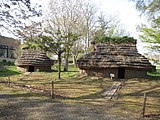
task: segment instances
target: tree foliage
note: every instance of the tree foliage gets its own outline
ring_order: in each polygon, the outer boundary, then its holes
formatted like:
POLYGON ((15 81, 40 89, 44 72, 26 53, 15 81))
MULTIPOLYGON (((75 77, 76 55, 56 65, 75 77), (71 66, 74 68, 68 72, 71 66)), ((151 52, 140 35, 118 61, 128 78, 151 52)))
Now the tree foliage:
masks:
POLYGON ((102 14, 99 16, 98 17, 98 21, 97 19, 98 27, 97 25, 96 29, 94 33, 94 40, 101 41, 102 41, 106 39, 106 36, 110 38, 111 37, 113 38, 114 37, 129 36, 129 32, 126 31, 122 24, 120 24, 120 22, 118 18, 118 16, 114 15, 109 15, 111 16, 102 14))
POLYGON ((160 13, 160 1, 158 0, 131 0, 136 2, 136 8, 140 11, 141 11, 142 14, 147 14, 145 15, 151 16, 149 17, 155 19, 157 17, 155 16, 159 17, 156 15, 159 15, 160 13))
POLYGON ((10 34, 17 35, 16 32, 17 28, 18 30, 22 28, 27 24, 32 21, 33 21, 32 18, 34 17, 38 17, 42 15, 41 5, 37 4, 32 4, 30 0, 2 0, 0 3, 0 23, 1 33, 3 33, 3 31, 6 31, 10 33, 10 34))
POLYGON ((101 43, 114 44, 128 43, 134 43, 137 41, 132 37, 127 36, 119 37, 112 37, 104 36, 103 39, 97 39, 93 42, 97 43, 101 43))
POLYGON ((160 42, 160 0, 132 0, 136 2, 136 8, 140 11, 142 15, 146 16, 148 19, 148 21, 149 25, 146 25, 142 24, 139 28, 139 29, 142 34, 140 36, 141 40, 145 42, 152 43, 151 48, 153 50, 159 51, 160 49, 160 45, 158 45, 160 42), (155 43, 154 45, 152 44, 155 43))
POLYGON ((146 42, 151 43, 156 43, 160 44, 160 31, 153 28, 149 28, 144 25, 142 25, 140 30, 142 30, 140 31, 144 34, 140 35, 140 37, 141 39, 146 42))

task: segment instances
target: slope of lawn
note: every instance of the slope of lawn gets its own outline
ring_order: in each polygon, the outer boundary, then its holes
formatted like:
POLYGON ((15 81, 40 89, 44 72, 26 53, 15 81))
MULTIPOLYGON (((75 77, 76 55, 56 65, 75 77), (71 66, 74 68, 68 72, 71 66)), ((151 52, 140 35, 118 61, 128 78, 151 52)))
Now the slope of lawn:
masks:
MULTIPOLYGON (((69 72, 62 72, 61 75, 62 79, 57 79, 58 74, 55 67, 53 72, 33 72, 30 76, 26 77, 25 76, 23 80, 19 80, 25 75, 17 71, 14 66, 5 70, 5 72, 9 72, 6 70, 11 70, 16 72, 18 74, 10 74, 10 76, 11 82, 15 82, 21 84, 27 84, 39 87, 45 89, 51 90, 51 81, 54 81, 55 92, 56 96, 56 100, 66 104, 75 104, 92 105, 96 106, 103 111, 109 112, 112 114, 114 114, 127 117, 128 115, 132 115, 133 118, 139 118, 141 114, 142 110, 143 100, 143 96, 146 91, 147 95, 147 99, 146 114, 155 113, 160 113, 160 79, 156 77, 156 79, 152 78, 153 79, 135 79, 137 78, 132 79, 116 80, 112 80, 108 78, 88 77, 79 75, 78 68, 76 68, 72 65, 70 65, 69 70, 69 72), (119 81, 123 83, 122 89, 121 90, 118 99, 109 100, 109 101, 102 97, 101 94, 102 93, 110 87, 115 81, 119 81)), ((0 73, 0 80, 7 80, 8 78, 8 73, 3 73, 5 74, 0 73), (4 75, 7 74, 6 76, 4 75)), ((15 94, 19 94, 17 89, 15 93, 15 94)), ((158 69, 156 74, 160 74, 158 69)), ((34 95, 35 94, 31 94, 31 96, 34 95)), ((0 86, 1 87, 5 88, 3 87, 5 86, 0 86)), ((49 95, 48 98, 50 98, 49 95)), ((2 101, 1 104, 3 104, 2 101)))

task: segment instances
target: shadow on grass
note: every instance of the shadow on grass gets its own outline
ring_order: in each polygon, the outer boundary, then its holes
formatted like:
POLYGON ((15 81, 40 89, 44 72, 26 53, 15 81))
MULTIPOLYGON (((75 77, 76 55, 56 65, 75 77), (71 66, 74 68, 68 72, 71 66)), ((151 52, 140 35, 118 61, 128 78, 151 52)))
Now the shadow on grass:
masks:
MULTIPOLYGON (((3 120, 30 120, 28 119, 37 120, 49 120, 53 119, 58 120, 76 120, 76 119, 80 120, 85 119, 90 120, 94 119, 111 120, 115 120, 113 119, 118 118, 121 116, 109 115, 111 114, 106 115, 106 112, 104 112, 100 109, 95 109, 95 107, 91 106, 85 106, 78 104, 66 104, 59 101, 44 100, 38 99, 29 99, 21 98, 23 99, 13 100, 13 99, 8 101, 8 104, 2 107, 0 105, 0 119, 3 120)), ((20 94, 20 97, 24 97, 26 95, 20 94)), ((10 96, 14 97, 18 97, 16 96, 12 95, 10 96)), ((5 97, 7 96, 2 96, 5 97)), ((125 120, 127 119, 122 119, 125 120)))
POLYGON ((39 97, 43 96, 37 93, 33 93, 29 92, 31 93, 18 94, 0 94, 0 99, 4 99, 13 98, 14 99, 15 98, 28 97, 39 97))
POLYGON ((31 93, 26 93, 22 94, 1 94, 0 96, 0 100, 5 100, 3 101, 7 100, 7 104, 4 104, 4 106, 0 106, 0 119, 3 120, 24 120, 29 115, 28 113, 34 108, 35 108, 40 105, 46 102, 45 100, 41 99, 40 100, 40 96, 39 94, 31 93), (29 97, 34 98, 32 99, 28 99, 29 97), (39 97, 38 99, 33 97, 39 97))

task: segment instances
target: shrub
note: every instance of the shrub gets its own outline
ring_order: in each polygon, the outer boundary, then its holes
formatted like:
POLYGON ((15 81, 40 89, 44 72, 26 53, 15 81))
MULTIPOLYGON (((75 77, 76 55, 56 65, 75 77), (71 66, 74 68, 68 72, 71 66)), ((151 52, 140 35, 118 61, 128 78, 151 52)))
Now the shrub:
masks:
POLYGON ((137 41, 132 37, 125 36, 121 37, 109 37, 105 36, 105 37, 102 38, 104 39, 97 39, 93 42, 100 43, 108 43, 115 44, 128 43, 134 43, 137 41))
POLYGON ((14 62, 9 61, 5 60, 2 60, 2 62, 0 62, 1 65, 4 66, 9 66, 14 65, 14 62))

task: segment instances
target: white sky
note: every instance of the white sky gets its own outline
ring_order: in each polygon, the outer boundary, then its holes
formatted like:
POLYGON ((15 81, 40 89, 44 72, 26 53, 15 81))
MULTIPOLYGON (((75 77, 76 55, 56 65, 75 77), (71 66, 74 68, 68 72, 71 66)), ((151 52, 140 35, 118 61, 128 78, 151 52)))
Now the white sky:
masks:
POLYGON ((95 0, 93 1, 97 1, 99 2, 101 7, 102 7, 102 9, 108 13, 113 14, 115 13, 119 15, 120 21, 121 19, 122 24, 124 24, 129 32, 130 32, 133 37, 138 38, 138 32, 136 30, 137 25, 143 22, 147 22, 139 16, 141 14, 136 10, 135 5, 136 4, 128 0, 95 0))

